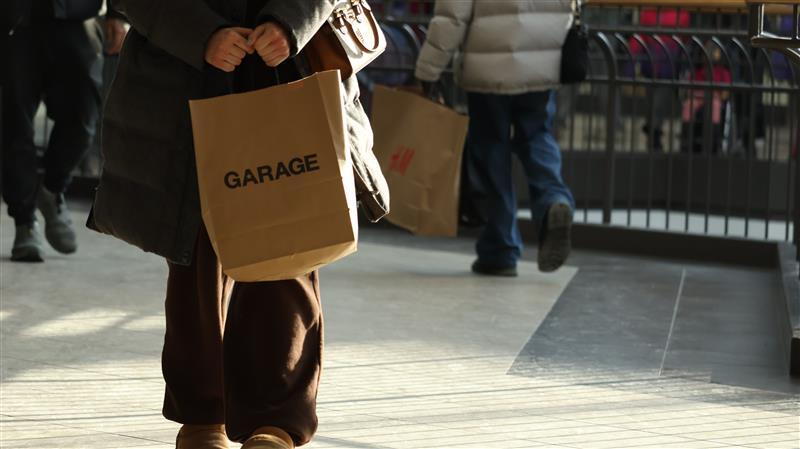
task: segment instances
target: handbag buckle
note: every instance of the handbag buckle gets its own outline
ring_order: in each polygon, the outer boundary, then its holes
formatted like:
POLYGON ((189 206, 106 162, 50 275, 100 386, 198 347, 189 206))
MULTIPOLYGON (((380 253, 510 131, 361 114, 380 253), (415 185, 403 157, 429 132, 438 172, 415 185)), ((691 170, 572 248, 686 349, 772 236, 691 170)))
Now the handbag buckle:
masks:
POLYGON ((364 18, 364 7, 361 0, 350 0, 351 8, 354 14, 355 18, 358 22, 363 22, 364 18))
POLYGON ((335 16, 333 22, 333 24, 339 31, 344 32, 345 30, 347 18, 347 12, 343 9, 339 9, 335 11, 335 16))

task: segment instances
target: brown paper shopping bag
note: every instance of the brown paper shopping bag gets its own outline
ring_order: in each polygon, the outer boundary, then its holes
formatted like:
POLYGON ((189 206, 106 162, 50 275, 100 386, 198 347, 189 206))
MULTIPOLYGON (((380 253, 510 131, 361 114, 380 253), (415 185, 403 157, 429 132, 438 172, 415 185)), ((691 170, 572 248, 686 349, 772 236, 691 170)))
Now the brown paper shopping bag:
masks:
POLYGON ((204 222, 224 272, 235 280, 249 282, 295 278, 356 251, 357 237, 357 214, 352 166, 345 142, 341 85, 338 70, 320 73, 296 82, 251 92, 190 102, 202 213, 204 222))
POLYGON ((392 209, 386 220, 419 235, 442 236, 456 236, 458 226, 458 212, 461 160, 467 131, 468 119, 452 110, 412 93, 376 85, 372 107, 372 119, 375 137, 375 153, 380 162, 392 194, 392 209))

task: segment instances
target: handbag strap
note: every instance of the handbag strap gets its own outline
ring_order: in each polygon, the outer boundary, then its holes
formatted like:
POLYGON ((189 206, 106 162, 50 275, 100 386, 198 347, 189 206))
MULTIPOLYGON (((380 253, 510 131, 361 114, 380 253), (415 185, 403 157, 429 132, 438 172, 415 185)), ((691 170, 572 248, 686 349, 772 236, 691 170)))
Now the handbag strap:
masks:
POLYGON ((353 40, 360 49, 367 53, 375 53, 381 48, 383 35, 380 30, 379 25, 371 9, 365 0, 350 0, 350 7, 353 12, 355 20, 361 21, 364 16, 369 23, 374 37, 374 46, 370 49, 362 40, 361 34, 357 33, 348 15, 343 11, 337 12, 337 14, 341 14, 338 18, 339 24, 344 26, 353 40))
POLYGON ((578 26, 582 25, 581 24, 582 18, 582 0, 574 0, 574 6, 573 10, 574 24, 578 26))

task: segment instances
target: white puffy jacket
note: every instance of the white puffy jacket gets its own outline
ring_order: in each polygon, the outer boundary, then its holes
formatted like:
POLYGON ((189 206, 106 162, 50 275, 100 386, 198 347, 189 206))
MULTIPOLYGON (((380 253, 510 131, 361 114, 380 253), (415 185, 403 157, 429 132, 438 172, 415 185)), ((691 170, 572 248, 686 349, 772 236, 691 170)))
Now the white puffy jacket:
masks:
POLYGON ((437 0, 435 10, 435 15, 430 25, 427 40, 421 51, 416 68, 416 77, 424 81, 436 81, 449 64, 455 53, 459 52, 454 65, 459 83, 466 91, 499 94, 517 94, 551 89, 559 85, 562 46, 572 22, 572 0, 437 0))

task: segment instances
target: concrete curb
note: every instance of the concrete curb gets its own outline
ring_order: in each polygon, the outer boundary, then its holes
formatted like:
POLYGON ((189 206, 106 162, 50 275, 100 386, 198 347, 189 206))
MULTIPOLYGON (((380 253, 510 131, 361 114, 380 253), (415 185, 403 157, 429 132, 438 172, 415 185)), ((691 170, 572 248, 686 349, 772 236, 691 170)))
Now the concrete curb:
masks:
POLYGON ((779 328, 784 337, 786 358, 792 377, 800 377, 800 273, 796 257, 797 251, 793 244, 785 243, 778 243, 777 248, 777 260, 782 291, 783 303, 776 304, 776 316, 779 328))

